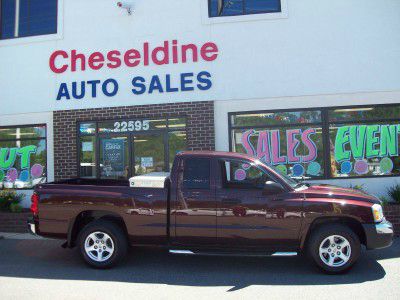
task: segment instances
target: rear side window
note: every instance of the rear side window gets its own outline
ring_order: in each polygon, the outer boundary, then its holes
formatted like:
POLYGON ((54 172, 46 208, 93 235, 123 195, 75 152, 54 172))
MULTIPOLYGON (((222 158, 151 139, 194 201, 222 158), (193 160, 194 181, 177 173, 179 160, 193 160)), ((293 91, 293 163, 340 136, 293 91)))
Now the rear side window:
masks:
POLYGON ((183 187, 187 189, 210 189, 210 160, 201 158, 194 158, 188 159, 184 161, 183 187))

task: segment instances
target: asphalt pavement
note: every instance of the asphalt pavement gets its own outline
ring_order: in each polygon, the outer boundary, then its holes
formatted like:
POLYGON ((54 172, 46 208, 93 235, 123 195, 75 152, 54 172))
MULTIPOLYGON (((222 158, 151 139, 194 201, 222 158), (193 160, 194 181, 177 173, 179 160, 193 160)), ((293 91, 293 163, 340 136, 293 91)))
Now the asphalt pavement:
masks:
POLYGON ((387 249, 370 251, 363 251, 360 261, 349 273, 342 275, 326 275, 321 273, 307 261, 299 257, 281 257, 277 258, 189 256, 171 255, 163 251, 133 249, 125 262, 116 268, 109 270, 97 270, 87 267, 82 261, 77 251, 61 248, 62 241, 43 239, 25 239, 30 236, 6 235, 0 242, 0 299, 149 299, 271 299, 400 299, 400 239, 396 239, 393 246, 387 249))

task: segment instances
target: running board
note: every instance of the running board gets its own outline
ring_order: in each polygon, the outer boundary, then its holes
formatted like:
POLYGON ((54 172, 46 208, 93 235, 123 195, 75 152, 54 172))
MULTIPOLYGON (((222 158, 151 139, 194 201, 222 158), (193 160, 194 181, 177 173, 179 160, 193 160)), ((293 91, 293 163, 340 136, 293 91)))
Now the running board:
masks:
POLYGON ((270 254, 266 253, 265 254, 261 253, 251 253, 253 254, 247 253, 234 252, 230 253, 212 252, 194 252, 190 250, 171 250, 173 249, 169 250, 169 253, 173 254, 190 255, 201 255, 222 256, 268 256, 279 257, 277 256, 283 257, 287 257, 296 256, 299 254, 296 252, 274 252, 270 254))
POLYGON ((272 256, 284 256, 288 257, 292 256, 296 256, 299 254, 296 252, 276 252, 271 255, 272 256))
POLYGON ((195 254, 195 253, 189 250, 169 250, 169 253, 174 254, 178 254, 191 255, 195 254))

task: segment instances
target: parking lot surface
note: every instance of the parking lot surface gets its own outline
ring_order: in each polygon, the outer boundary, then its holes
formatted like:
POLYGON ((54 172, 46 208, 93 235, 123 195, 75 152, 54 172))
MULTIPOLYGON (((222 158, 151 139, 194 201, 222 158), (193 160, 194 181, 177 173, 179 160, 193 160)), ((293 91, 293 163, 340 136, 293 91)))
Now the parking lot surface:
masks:
POLYGON ((309 299, 313 298, 326 299, 400 299, 400 239, 396 239, 393 246, 385 250, 363 251, 360 261, 349 273, 342 275, 324 275, 317 270, 307 261, 298 257, 263 258, 243 257, 177 256, 160 251, 137 249, 133 249, 125 263, 111 270, 96 270, 88 268, 82 261, 76 250, 60 248, 62 241, 42 239, 27 239, 10 236, 0 240, 0 299, 168 299, 309 299))

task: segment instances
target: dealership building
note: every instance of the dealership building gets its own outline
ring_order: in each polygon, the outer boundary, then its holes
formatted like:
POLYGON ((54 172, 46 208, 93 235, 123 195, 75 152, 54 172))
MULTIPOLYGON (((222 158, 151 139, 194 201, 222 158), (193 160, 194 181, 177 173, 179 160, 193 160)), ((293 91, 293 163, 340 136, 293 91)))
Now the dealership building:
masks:
MULTIPOLYGON (((288 0, 131 0, 118 5, 116 0, 47 0, 39 1, 17 0, 0 0, 0 188, 15 188, 28 195, 36 184, 75 177, 99 179, 126 179, 134 175, 169 171, 176 153, 183 150, 216 150, 246 153, 257 157, 287 175, 310 182, 334 184, 346 187, 360 185, 373 194, 384 195, 386 188, 400 182, 400 0, 340 0, 336 1, 288 0)), ((29 197, 25 197, 24 205, 29 206, 29 197)))

